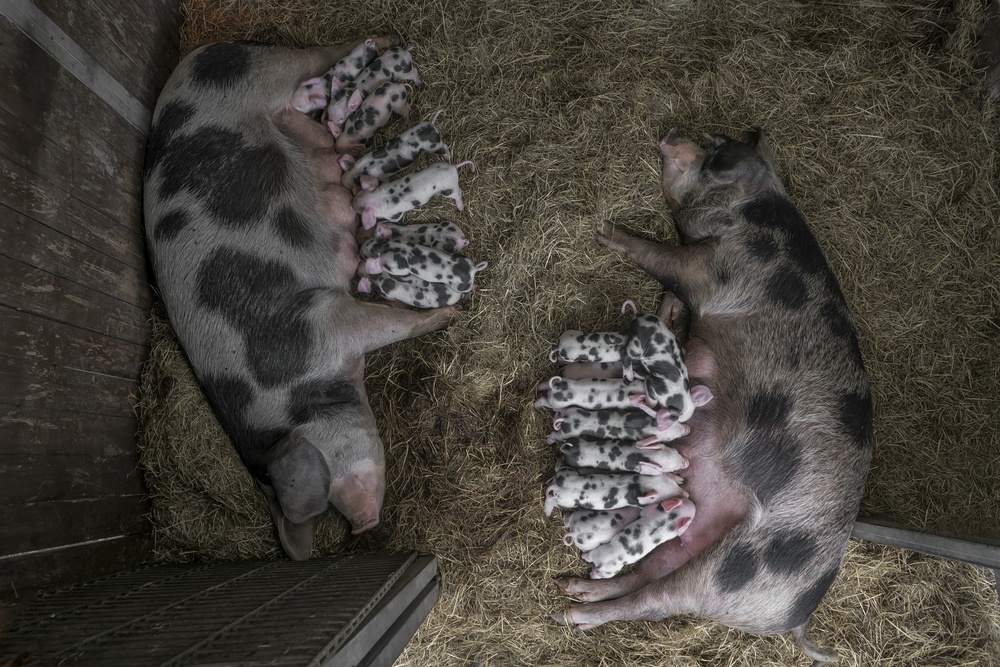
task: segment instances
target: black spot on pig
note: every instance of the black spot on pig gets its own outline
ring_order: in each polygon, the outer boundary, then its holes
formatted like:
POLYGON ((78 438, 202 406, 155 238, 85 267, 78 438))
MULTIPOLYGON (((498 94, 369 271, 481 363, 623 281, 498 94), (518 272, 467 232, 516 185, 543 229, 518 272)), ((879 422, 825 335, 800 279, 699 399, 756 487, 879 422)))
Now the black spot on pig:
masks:
POLYGON ((748 424, 752 429, 770 428, 777 429, 786 427, 793 403, 791 398, 787 393, 774 389, 767 389, 756 393, 750 399, 747 416, 748 424))
POLYGON ((258 429, 249 425, 246 414, 252 402, 254 391, 249 381, 234 376, 222 375, 202 378, 201 382, 213 410, 224 429, 232 440, 243 463, 253 476, 261 481, 268 482, 269 478, 265 463, 266 451, 286 433, 286 429, 258 429))
POLYGON ((220 415, 225 415, 228 420, 245 420, 245 414, 253 399, 253 388, 247 380, 235 376, 219 375, 202 378, 202 385, 211 404, 220 415))
POLYGON ((776 574, 789 575, 797 573, 805 567, 818 550, 818 544, 815 537, 803 531, 782 530, 778 532, 769 542, 762 555, 765 566, 776 574))
POLYGON ((287 206, 280 209, 276 214, 273 220, 273 225, 280 238, 290 245, 297 247, 305 247, 311 244, 313 240, 313 235, 306 221, 292 208, 287 206))
POLYGON ((805 224, 795 207, 788 199, 775 195, 762 197, 750 202, 743 207, 741 212, 745 219, 751 224, 773 229, 788 230, 805 224))
POLYGON ((175 101, 172 101, 165 105, 150 133, 148 141, 145 159, 144 173, 147 177, 167 152, 168 145, 174 136, 195 114, 194 106, 175 101))
POLYGON ((801 464, 802 454, 799 442, 788 433, 766 429, 749 431, 744 447, 739 450, 735 464, 736 472, 743 483, 753 491, 762 504, 766 504, 793 481, 801 464))
POLYGON ((160 195, 166 199, 186 190, 200 198, 209 212, 221 223, 234 227, 245 227, 259 221, 267 205, 286 188, 289 169, 286 157, 277 145, 250 146, 239 133, 207 125, 188 135, 170 141, 168 155, 164 157, 160 195))
POLYGON ((752 258, 762 262, 768 261, 775 257, 779 248, 776 243, 771 237, 761 235, 751 237, 747 242, 746 249, 752 258))
POLYGON ((846 337, 853 334, 853 327, 843 305, 839 300, 832 299, 823 304, 820 310, 820 314, 834 336, 841 337, 846 337))
POLYGON ((232 248, 220 247, 203 262, 196 273, 197 298, 200 305, 218 313, 242 334, 247 352, 247 362, 256 380, 265 387, 274 387, 292 380, 303 374, 313 341, 311 330, 304 318, 304 313, 310 306, 315 290, 301 290, 290 268, 278 262, 260 259, 232 248))
POLYGON ((870 394, 847 393, 840 397, 837 406, 837 417, 846 434, 850 436, 859 449, 866 449, 872 447, 873 433, 873 418, 870 394))
POLYGON ((422 141, 428 143, 435 143, 441 140, 438 130, 431 123, 421 123, 415 132, 415 136, 422 141))
POLYGON ((715 580, 716 586, 720 593, 725 594, 732 593, 740 590, 748 584, 757 574, 760 568, 759 560, 757 555, 748 543, 739 543, 732 548, 720 564, 715 574, 715 580))
POLYGON ((825 573, 810 586, 796 597, 789 610, 786 622, 786 630, 797 627, 805 623, 818 606, 820 602, 835 580, 840 570, 839 564, 825 573))
POLYGON ((233 85, 245 77, 251 68, 250 51, 247 43, 239 42, 220 42, 207 47, 197 54, 192 63, 191 73, 193 81, 197 84, 204 86, 215 86, 224 87, 233 85))
POLYGON ((154 231, 154 238, 159 242, 165 242, 173 239, 190 223, 190 218, 187 212, 182 210, 177 210, 169 212, 165 215, 156 223, 154 231))
POLYGON ((790 309, 795 310, 801 308, 808 301, 808 295, 805 283, 798 273, 789 266, 781 265, 775 269, 765 286, 765 296, 776 303, 790 309))
POLYGON ((451 188, 443 189, 440 193, 441 195, 447 197, 452 195, 453 191, 451 188))
POLYGON ((817 241, 804 222, 799 217, 799 224, 792 226, 786 230, 788 235, 785 242, 786 250, 800 269, 807 274, 813 274, 823 271, 831 272, 829 265, 817 241))
POLYGON ((360 397, 356 389, 348 382, 338 379, 319 379, 305 382, 292 387, 289 397, 288 412, 291 422, 295 425, 303 424, 319 416, 334 413, 343 408, 356 406, 360 404, 360 397))

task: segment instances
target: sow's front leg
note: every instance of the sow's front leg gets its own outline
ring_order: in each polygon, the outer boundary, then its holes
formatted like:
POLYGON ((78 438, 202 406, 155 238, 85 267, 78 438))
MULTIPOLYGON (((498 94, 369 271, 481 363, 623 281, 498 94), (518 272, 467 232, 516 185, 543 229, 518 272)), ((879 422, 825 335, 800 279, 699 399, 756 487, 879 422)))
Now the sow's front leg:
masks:
POLYGON ((610 249, 621 253, 660 282, 679 299, 689 305, 708 293, 713 286, 712 263, 715 248, 710 244, 702 244, 671 246, 638 238, 616 229, 609 223, 604 223, 597 234, 597 241, 610 249))

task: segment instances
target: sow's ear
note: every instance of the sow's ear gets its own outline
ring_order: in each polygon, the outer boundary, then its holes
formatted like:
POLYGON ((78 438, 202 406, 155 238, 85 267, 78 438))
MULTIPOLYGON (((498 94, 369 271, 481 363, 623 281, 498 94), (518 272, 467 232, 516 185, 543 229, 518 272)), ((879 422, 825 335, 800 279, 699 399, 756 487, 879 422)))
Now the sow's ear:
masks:
POLYGON ((760 128, 753 128, 755 129, 743 132, 740 141, 755 149, 757 153, 773 171, 774 167, 773 156, 771 152, 770 147, 760 128))
POLYGON ((279 539, 285 552, 294 560, 304 560, 308 558, 319 521, 328 507, 328 491, 330 483, 329 469, 319 450, 307 439, 299 435, 294 431, 278 442, 268 453, 267 467, 273 486, 258 483, 267 500, 272 519, 278 529, 279 539))
POLYGON ((311 517, 324 513, 329 505, 328 497, 331 478, 328 466, 320 451, 306 438, 293 429, 290 433, 276 443, 267 454, 267 470, 284 514, 292 523, 300 523, 311 517))

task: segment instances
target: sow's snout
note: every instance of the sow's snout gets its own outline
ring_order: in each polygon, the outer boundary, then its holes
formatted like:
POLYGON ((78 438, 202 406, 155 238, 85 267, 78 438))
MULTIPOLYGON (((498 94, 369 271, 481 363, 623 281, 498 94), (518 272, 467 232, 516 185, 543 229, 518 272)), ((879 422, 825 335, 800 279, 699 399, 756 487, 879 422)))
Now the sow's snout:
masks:
POLYGON ((362 461, 349 475, 332 479, 329 496, 330 502, 345 516, 352 526, 352 534, 358 534, 378 526, 385 490, 385 478, 384 467, 377 466, 374 461, 362 461))

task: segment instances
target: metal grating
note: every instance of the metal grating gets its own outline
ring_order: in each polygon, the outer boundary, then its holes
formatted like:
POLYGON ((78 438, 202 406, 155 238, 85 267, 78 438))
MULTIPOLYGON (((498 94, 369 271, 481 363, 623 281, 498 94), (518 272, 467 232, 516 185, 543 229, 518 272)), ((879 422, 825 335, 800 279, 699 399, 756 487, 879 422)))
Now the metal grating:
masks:
MULTIPOLYGON (((48 663, 63 665, 127 665, 131 667, 201 665, 312 665, 339 664, 334 657, 377 606, 379 616, 391 601, 385 596, 403 598, 390 606, 399 614, 424 587, 433 587, 435 600, 438 578, 435 559, 411 554, 355 554, 304 561, 255 561, 201 565, 162 565, 119 574, 36 598, 0 640, 0 655, 15 655, 28 649, 48 663)), ((360 650, 352 644, 348 653, 360 650)))

